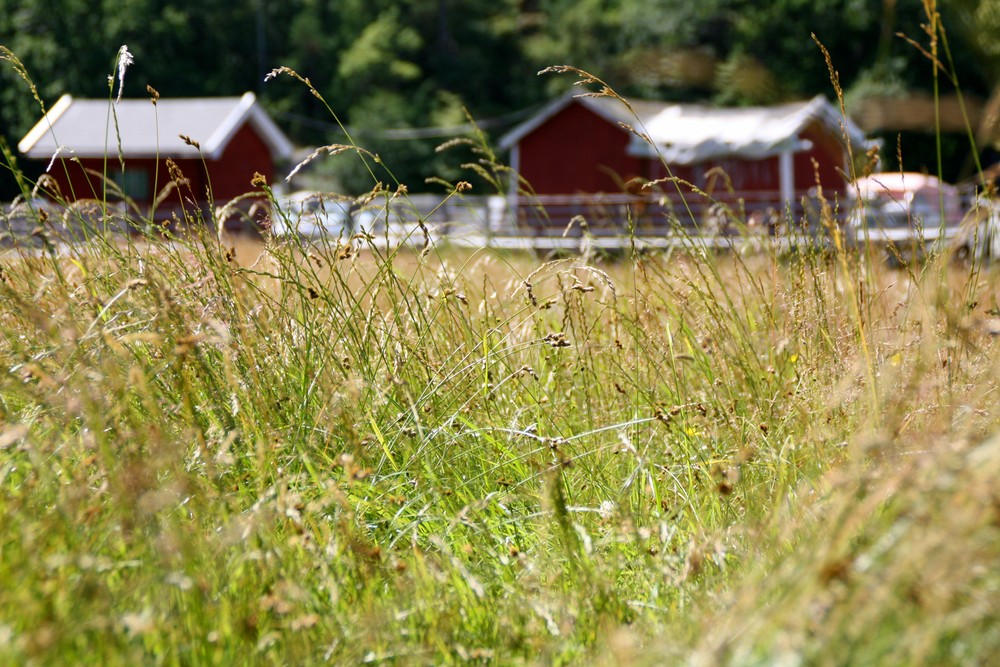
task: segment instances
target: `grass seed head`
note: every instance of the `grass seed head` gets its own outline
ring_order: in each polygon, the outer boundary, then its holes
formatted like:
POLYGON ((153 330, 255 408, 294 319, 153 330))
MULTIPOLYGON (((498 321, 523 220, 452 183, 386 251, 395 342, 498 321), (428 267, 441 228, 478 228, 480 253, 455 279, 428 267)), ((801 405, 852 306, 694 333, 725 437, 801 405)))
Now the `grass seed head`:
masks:
POLYGON ((116 103, 120 102, 122 98, 126 69, 134 63, 133 55, 129 51, 127 45, 122 45, 119 50, 117 56, 117 75, 119 84, 118 89, 118 93, 116 99, 116 103))

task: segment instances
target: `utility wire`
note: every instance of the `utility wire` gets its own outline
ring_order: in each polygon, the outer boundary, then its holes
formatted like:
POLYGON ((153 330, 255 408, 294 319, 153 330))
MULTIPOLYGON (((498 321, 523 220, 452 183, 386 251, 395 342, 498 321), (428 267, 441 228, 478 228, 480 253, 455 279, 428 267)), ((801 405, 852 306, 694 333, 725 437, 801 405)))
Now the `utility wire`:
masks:
MULTIPOLYGON (((348 126, 347 131, 353 134, 373 135, 388 140, 409 140, 460 136, 469 133, 476 128, 489 129, 510 125, 535 113, 540 107, 537 105, 470 123, 448 126, 435 126, 412 128, 394 128, 376 129, 360 128, 356 126, 348 126)), ((303 115, 290 112, 277 112, 273 115, 298 122, 304 125, 318 129, 330 130, 342 133, 342 128, 335 123, 319 120, 303 115)))

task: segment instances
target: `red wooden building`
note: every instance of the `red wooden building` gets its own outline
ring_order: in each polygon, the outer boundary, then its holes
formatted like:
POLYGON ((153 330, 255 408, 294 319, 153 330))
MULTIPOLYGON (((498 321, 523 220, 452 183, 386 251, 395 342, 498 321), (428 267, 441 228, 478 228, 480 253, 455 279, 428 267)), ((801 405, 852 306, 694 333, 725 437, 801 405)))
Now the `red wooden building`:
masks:
POLYGON ((26 158, 47 161, 47 173, 57 181, 58 196, 70 202, 88 198, 111 202, 120 198, 115 191, 122 192, 145 215, 159 195, 165 195, 157 203, 158 219, 183 204, 206 211, 210 205, 222 205, 241 194, 254 190, 250 180, 259 172, 270 184, 274 180, 277 163, 290 159, 293 146, 257 102, 255 96, 249 92, 240 97, 167 99, 127 99, 116 104, 109 100, 77 99, 64 94, 17 146, 26 158), (169 188, 172 178, 166 162, 169 157, 187 182, 179 188, 169 188), (124 169, 118 157, 124 157, 124 169))
MULTIPOLYGON (((742 201, 748 211, 770 207, 780 211, 790 204, 797 211, 803 196, 820 184, 829 198, 843 197, 848 185, 843 175, 848 172, 848 140, 852 151, 861 154, 869 147, 863 132, 821 96, 808 101, 771 107, 726 108, 645 101, 631 102, 632 110, 615 98, 566 95, 556 100, 500 139, 500 148, 509 149, 511 168, 542 203, 618 201, 623 193, 674 196, 678 192, 672 183, 661 183, 656 190, 641 190, 640 184, 671 176, 682 179, 726 203, 742 201)), ((513 186, 510 195, 513 204, 525 203, 513 186)), ((691 201, 699 205, 706 200, 695 197, 691 201)))

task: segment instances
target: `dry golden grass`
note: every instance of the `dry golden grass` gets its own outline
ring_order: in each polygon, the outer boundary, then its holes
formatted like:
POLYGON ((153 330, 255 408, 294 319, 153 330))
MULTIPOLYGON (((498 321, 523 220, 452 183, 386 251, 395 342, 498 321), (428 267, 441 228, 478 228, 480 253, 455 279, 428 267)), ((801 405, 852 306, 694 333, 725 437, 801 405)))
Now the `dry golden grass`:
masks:
POLYGON ((386 252, 356 240, 353 246, 192 236, 171 242, 91 243, 4 259, 0 350, 9 372, 0 379, 0 516, 8 533, 22 537, 0 553, 0 575, 18 583, 1 594, 0 651, 15 662, 68 662, 95 656, 108 665, 165 657, 208 664, 238 661, 357 662, 373 656, 417 663, 481 658, 503 663, 589 660, 771 662, 785 655, 843 664, 829 646, 851 640, 873 662, 962 663, 993 651, 989 601, 972 590, 989 585, 991 439, 997 427, 994 271, 940 260, 896 270, 849 250, 782 255, 713 253, 546 259, 485 251, 386 252), (882 641, 877 625, 925 637, 904 651, 882 641), (928 574, 928 592, 916 603, 911 582, 916 572, 928 574), (970 618, 976 641, 960 643, 955 627, 970 618), (974 570, 961 570, 962 544, 969 544, 974 570))

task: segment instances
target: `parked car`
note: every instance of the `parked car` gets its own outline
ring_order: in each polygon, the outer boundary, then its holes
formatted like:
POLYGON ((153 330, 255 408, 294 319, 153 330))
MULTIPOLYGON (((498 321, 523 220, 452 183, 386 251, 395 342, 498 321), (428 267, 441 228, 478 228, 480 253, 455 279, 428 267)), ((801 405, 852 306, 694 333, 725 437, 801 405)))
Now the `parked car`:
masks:
POLYGON ((351 202, 329 194, 305 191, 301 191, 292 194, 280 202, 278 209, 274 211, 270 230, 273 235, 280 236, 295 234, 308 237, 349 237, 353 229, 351 217, 351 202))
POLYGON ((886 172, 859 179, 847 191, 851 204, 848 220, 848 228, 857 242, 884 242, 928 241, 955 236, 962 219, 961 195, 955 186, 945 183, 933 176, 917 173, 886 172))

